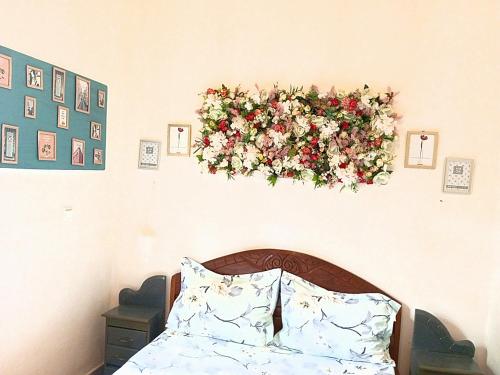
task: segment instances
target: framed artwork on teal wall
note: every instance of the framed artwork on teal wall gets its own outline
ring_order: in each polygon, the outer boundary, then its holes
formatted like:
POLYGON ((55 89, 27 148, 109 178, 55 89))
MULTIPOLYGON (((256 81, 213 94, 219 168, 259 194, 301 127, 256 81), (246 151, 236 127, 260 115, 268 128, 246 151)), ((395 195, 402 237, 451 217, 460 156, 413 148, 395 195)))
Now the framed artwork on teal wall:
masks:
POLYGON ((1 149, 0 168, 75 170, 104 170, 106 166, 107 106, 108 89, 106 85, 57 65, 48 63, 0 45, 0 103, 1 149))

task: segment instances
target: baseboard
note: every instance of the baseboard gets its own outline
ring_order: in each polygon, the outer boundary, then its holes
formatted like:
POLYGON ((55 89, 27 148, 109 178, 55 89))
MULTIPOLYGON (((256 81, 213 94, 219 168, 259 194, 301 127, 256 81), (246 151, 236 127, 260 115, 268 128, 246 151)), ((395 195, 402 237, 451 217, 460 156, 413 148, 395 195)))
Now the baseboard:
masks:
POLYGON ((101 364, 99 365, 87 373, 86 375, 102 375, 103 373, 104 368, 104 364, 101 364))

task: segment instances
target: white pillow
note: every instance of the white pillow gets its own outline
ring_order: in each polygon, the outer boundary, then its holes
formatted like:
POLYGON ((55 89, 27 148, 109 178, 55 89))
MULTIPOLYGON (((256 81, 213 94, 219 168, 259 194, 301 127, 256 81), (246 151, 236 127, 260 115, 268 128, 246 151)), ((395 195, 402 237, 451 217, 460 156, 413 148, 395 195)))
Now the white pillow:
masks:
POLYGON ((275 344, 307 354, 332 357, 339 359, 394 365, 394 361, 390 357, 388 349, 396 315, 401 306, 387 296, 378 293, 356 294, 348 294, 329 291, 287 272, 283 272, 281 280, 281 296, 283 329, 275 336, 275 344))
POLYGON ((222 275, 212 272, 193 260, 185 257, 181 263, 181 290, 168 317, 167 324, 168 329, 196 335, 205 336, 257 346, 264 346, 272 341, 274 332, 272 316, 276 306, 278 295, 281 270, 277 269, 250 274, 238 275, 222 275))

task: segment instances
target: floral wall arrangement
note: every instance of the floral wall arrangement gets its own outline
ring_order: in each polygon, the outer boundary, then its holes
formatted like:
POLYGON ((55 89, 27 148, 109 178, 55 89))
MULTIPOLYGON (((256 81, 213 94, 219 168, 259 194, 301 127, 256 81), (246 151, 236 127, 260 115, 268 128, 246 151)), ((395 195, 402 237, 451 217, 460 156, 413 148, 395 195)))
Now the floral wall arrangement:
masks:
POLYGON ((231 89, 223 85, 217 89, 208 89, 203 95, 203 104, 199 112, 202 124, 201 135, 196 141, 196 155, 203 170, 211 173, 224 172, 229 178, 239 174, 248 176, 256 172, 264 174, 271 185, 275 185, 279 178, 291 178, 295 180, 312 181, 315 187, 338 185, 356 192, 361 184, 386 184, 390 177, 395 135, 396 115, 392 110, 393 91, 374 95, 366 85, 363 89, 350 92, 337 92, 333 89, 326 93, 320 93, 314 85, 307 93, 300 88, 281 89, 276 86, 270 91, 258 89, 254 92, 243 91, 238 87, 231 89))

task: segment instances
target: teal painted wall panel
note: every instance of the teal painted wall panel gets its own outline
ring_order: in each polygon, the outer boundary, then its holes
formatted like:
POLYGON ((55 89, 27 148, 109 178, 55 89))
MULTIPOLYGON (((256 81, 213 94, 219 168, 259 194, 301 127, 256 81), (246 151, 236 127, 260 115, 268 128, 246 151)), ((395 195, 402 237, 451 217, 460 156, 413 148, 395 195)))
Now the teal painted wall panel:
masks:
MULTIPOLYGON (((52 83, 53 65, 28 56, 0 45, 0 54, 12 57, 12 89, 0 88, 0 124, 18 125, 19 131, 18 164, 5 164, 0 162, 0 168, 45 169, 72 170, 104 170, 106 157, 107 109, 108 90, 106 85, 92 80, 90 86, 90 115, 75 111, 75 80, 76 74, 60 66, 56 66, 66 71, 65 103, 59 103, 52 100, 52 83), (37 134, 38 130, 48 131, 57 133, 57 161, 38 161, 37 134), (85 166, 75 166, 71 164, 71 138, 78 138, 85 141, 85 166), (28 88, 26 82, 26 65, 43 69, 43 90, 28 88), (37 118, 33 119, 24 117, 24 104, 25 96, 35 97, 37 101, 37 118), (69 108, 69 129, 57 128, 57 109, 59 105, 69 108), (90 137, 90 122, 101 123, 101 140, 95 140, 90 137), (103 165, 93 164, 93 156, 94 148, 103 149, 103 165), (105 107, 101 108, 97 104, 99 90, 105 91, 106 99, 105 107)), ((79 76, 85 78, 89 77, 79 76)))

